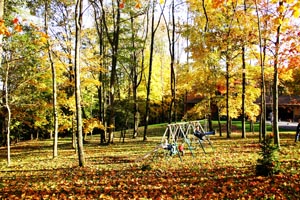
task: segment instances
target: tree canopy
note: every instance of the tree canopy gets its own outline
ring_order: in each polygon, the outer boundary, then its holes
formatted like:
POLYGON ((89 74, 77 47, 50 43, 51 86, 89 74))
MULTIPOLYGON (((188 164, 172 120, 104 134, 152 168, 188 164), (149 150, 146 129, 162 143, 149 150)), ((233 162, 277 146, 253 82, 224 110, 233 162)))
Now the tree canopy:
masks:
MULTIPOLYGON (((60 136, 73 133, 76 116, 75 85, 75 63, 80 70, 81 92, 80 113, 83 119, 83 130, 85 134, 92 133, 97 128, 110 131, 134 128, 134 134, 138 134, 138 127, 145 124, 145 114, 149 111, 149 123, 159 123, 219 116, 237 120, 242 114, 249 120, 255 120, 263 113, 257 101, 262 95, 262 83, 266 89, 266 94, 271 94, 271 89, 266 87, 275 83, 281 95, 299 95, 299 63, 300 53, 299 42, 300 4, 297 0, 275 1, 243 1, 237 0, 225 1, 221 0, 201 1, 190 0, 184 1, 146 1, 140 0, 86 1, 82 6, 82 29, 80 33, 80 61, 75 62, 75 37, 76 30, 75 13, 75 5, 67 1, 28 1, 18 4, 10 0, 5 0, 4 5, 4 15, 0 17, 1 53, 0 78, 3 94, 7 91, 11 112, 11 135, 18 138, 43 137, 51 137, 53 132, 53 119, 52 72, 47 50, 51 51, 53 65, 56 69, 58 130, 60 136), (7 88, 4 88, 5 74, 9 65, 7 88), (198 101, 194 104, 188 104, 188 97, 198 101), (171 108, 176 114, 176 119, 168 114, 171 108), (277 32, 280 26, 280 40, 276 43, 277 32), (149 90, 149 107, 146 106, 147 90, 149 90), (278 72, 278 83, 273 76, 274 71, 278 72), (45 27, 46 13, 48 22, 46 32, 45 27), (153 47, 151 51, 151 33, 153 37, 153 47), (151 19, 155 25, 151 30, 151 19), (263 76, 261 69, 262 65, 264 70, 263 76)), ((6 99, 1 98, 1 123, 4 128, 7 112, 4 107, 6 99)), ((111 141, 112 135, 100 141, 111 141)), ((0 140, 5 143, 4 130, 0 140)))

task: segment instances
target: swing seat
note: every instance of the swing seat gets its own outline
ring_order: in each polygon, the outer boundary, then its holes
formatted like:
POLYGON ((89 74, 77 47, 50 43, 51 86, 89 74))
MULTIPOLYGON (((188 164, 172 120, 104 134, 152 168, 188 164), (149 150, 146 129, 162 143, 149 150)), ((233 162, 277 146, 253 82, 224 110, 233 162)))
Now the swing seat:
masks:
POLYGON ((164 148, 164 149, 169 151, 169 155, 172 156, 177 154, 178 152, 177 147, 176 149, 176 144, 169 144, 165 147, 164 148))
POLYGON ((215 135, 215 131, 213 130, 214 131, 205 132, 205 135, 215 135))

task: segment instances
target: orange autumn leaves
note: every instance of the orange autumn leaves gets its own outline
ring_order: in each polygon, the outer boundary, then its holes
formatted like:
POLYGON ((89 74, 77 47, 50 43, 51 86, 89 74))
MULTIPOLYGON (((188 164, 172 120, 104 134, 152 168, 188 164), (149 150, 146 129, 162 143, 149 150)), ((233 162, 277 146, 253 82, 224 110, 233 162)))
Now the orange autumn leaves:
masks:
POLYGON ((20 32, 22 31, 22 27, 19 23, 19 22, 18 18, 14 18, 13 20, 14 28, 15 31, 20 32))
MULTIPOLYGON (((141 7, 141 2, 138 0, 136 0, 135 8, 138 9, 142 8, 141 7)), ((122 0, 120 3, 119 7, 122 9, 125 7, 126 0, 122 0)))
MULTIPOLYGON (((0 35, 6 35, 7 37, 11 36, 12 32, 5 24, 5 20, 1 19, 0 20, 0 35)), ((13 30, 17 32, 21 32, 22 31, 22 27, 20 23, 19 22, 18 18, 14 18, 12 21, 13 26, 13 30)))
MULTIPOLYGON (((286 11, 286 10, 290 10, 292 12, 292 16, 295 18, 299 18, 300 16, 300 2, 296 0, 282 0, 283 5, 278 6, 277 11, 278 13, 282 13, 286 11)), ((218 8, 222 6, 224 4, 229 4, 233 2, 235 2, 235 0, 208 0, 207 3, 212 3, 213 8, 218 8)), ((273 0, 275 1, 271 1, 271 2, 276 4, 277 2, 277 0, 273 0)), ((282 23, 280 19, 278 19, 278 23, 282 23)), ((260 1, 256 2, 259 3, 259 2, 260 1)))
MULTIPOLYGON (((11 24, 5 22, 5 20, 1 19, 0 20, 0 35, 3 35, 7 37, 13 36, 14 34, 19 33, 23 31, 23 25, 18 18, 13 18, 15 19, 11 20, 11 24)), ((30 23, 29 26, 35 30, 35 35, 36 33, 38 37, 36 41, 35 40, 36 44, 42 44, 40 45, 46 44, 49 37, 48 35, 41 31, 40 31, 39 27, 35 26, 34 24, 30 23)), ((24 20, 22 21, 27 21, 25 20, 24 20)))

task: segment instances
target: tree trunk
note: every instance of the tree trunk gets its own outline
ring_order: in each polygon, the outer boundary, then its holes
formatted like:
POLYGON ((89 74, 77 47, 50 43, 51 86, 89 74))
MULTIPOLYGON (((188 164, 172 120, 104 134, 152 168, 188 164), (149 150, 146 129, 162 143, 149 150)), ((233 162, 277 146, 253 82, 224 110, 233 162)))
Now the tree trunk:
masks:
POLYGON ((76 121, 75 117, 76 118, 74 114, 72 116, 72 125, 71 129, 72 137, 72 148, 75 149, 76 154, 77 152, 77 138, 75 128, 76 121))
POLYGON ((151 24, 151 28, 150 47, 149 65, 149 69, 147 85, 146 103, 146 107, 144 121, 145 124, 144 129, 144 133, 143 140, 146 141, 147 139, 147 131, 149 119, 150 103, 150 95, 151 85, 152 71, 153 57, 154 47, 154 43, 155 33, 160 23, 161 17, 163 13, 163 8, 159 18, 156 27, 154 26, 155 18, 155 8, 156 0, 153 0, 152 3, 151 24))
MULTIPOLYGON (((190 69, 189 70, 190 64, 190 52, 189 48, 187 48, 186 55, 186 63, 188 67, 187 68, 187 73, 189 73, 190 69)), ((188 94, 188 90, 186 90, 184 94, 184 116, 187 112, 187 106, 188 94)), ((186 40, 186 46, 189 46, 190 35, 188 34, 187 33, 186 40)), ((189 7, 188 9, 186 19, 187 26, 189 26, 189 7)))
POLYGON ((250 130, 254 135, 254 123, 252 119, 250 122, 250 130))
POLYGON ((245 119, 245 102, 246 86, 246 71, 245 54, 245 47, 243 44, 242 51, 242 138, 246 138, 246 134, 245 119))
POLYGON ((176 118, 176 112, 175 108, 176 98, 176 84, 175 65, 175 27, 176 29, 175 22, 175 0, 172 0, 172 6, 171 10, 172 20, 172 35, 170 39, 169 37, 169 49, 171 60, 170 66, 171 70, 170 69, 171 75, 170 73, 171 84, 170 82, 171 88, 171 100, 169 114, 169 123, 173 122, 176 118))
MULTIPOLYGON (((275 47, 274 64, 273 89, 273 126, 274 142, 280 149, 280 140, 278 124, 278 60, 280 44, 281 25, 280 23, 278 27, 277 26, 276 38, 275 47)), ((279 1, 279 6, 281 6, 283 5, 283 1, 279 1)), ((282 17, 282 13, 280 13, 281 18, 282 17)))
POLYGON ((218 123, 219 131, 219 136, 222 137, 222 128, 220 116, 219 107, 217 107, 218 123))
POLYGON ((80 166, 84 167, 85 165, 84 153, 83 148, 83 141, 82 120, 82 115, 81 102, 80 81, 80 55, 81 37, 82 17, 82 5, 83 1, 81 0, 77 0, 76 2, 75 15, 76 31, 75 36, 75 89, 76 109, 77 129, 77 140, 78 150, 79 166, 80 166))
MULTIPOLYGON (((134 121, 133 138, 136 138, 138 134, 139 120, 139 114, 137 98, 138 79, 137 64, 137 59, 135 43, 135 33, 136 35, 134 28, 134 20, 133 16, 130 17, 131 21, 131 29, 132 33, 131 36, 132 50, 133 48, 132 55, 132 73, 131 71, 132 78, 131 76, 132 85, 133 101, 134 121)), ((133 14, 131 13, 130 13, 131 15, 133 14)))
MULTIPOLYGON (((7 63, 5 74, 4 85, 5 99, 4 97, 5 103, 5 107, 7 112, 7 116, 5 119, 7 118, 6 123, 7 121, 6 125, 7 143, 7 164, 9 167, 11 163, 10 152, 10 131, 11 113, 9 104, 8 87, 9 69, 9 63, 7 63)), ((4 35, 0 34, 0 67, 1 69, 2 59, 2 54, 3 50, 2 46, 3 36, 4 35)), ((4 13, 4 0, 0 0, 0 19, 3 19, 4 13)))
POLYGON ((213 98, 209 97, 209 101, 208 105, 209 109, 209 113, 207 119, 208 117, 208 127, 209 129, 207 130, 212 131, 215 129, 213 129, 212 118, 213 111, 211 103, 212 99, 213 98))
POLYGON ((107 143, 111 143, 112 139, 112 134, 114 129, 115 121, 115 103, 114 101, 115 95, 116 75, 117 59, 119 43, 120 23, 120 1, 116 1, 117 5, 116 6, 116 12, 114 9, 112 18, 113 20, 113 29, 114 29, 112 34, 108 31, 108 27, 106 23, 106 12, 103 4, 103 0, 100 0, 101 7, 102 11, 103 23, 105 29, 106 35, 112 49, 112 57, 110 81, 109 92, 110 92, 109 97, 109 115, 107 121, 109 134, 107 143))
POLYGON ((7 137, 7 164, 9 167, 11 162, 10 155, 10 131, 11 113, 10 108, 8 100, 8 83, 9 69, 9 65, 7 62, 7 66, 5 74, 4 89, 5 87, 5 106, 7 113, 6 129, 7 137))
MULTIPOLYGON (((2 66, 2 56, 3 48, 2 46, 3 36, 4 35, 0 34, 0 67, 2 70, 1 64, 2 66)), ((3 19, 4 13, 4 0, 0 0, 0 19, 3 19)), ((1 130, 3 125, 3 127, 5 126, 5 117, 3 117, 3 123, 4 124, 0 123, 2 126, 1 125, 1 130)), ((5 137, 4 133, 4 128, 3 130, 3 132, 1 131, 3 133, 3 140, 5 140, 4 137, 5 139, 4 135, 5 137)), ((1 117, 2 119, 2 116, 1 117)))
MULTIPOLYGON (((56 73, 56 68, 55 68, 52 56, 51 47, 49 41, 47 41, 47 48, 49 61, 51 66, 52 74, 52 79, 53 105, 53 127, 54 131, 53 150, 53 158, 56 158, 58 155, 58 121, 57 102, 57 92, 56 73)), ((45 1, 45 10, 44 19, 45 23, 44 24, 45 28, 45 32, 48 36, 48 1, 45 1)), ((52 138, 52 133, 51 135, 51 140, 52 138)))
MULTIPOLYGON (((93 4, 94 12, 96 27, 97 33, 99 40, 99 52, 101 59, 100 61, 103 68, 105 67, 105 64, 103 59, 104 51, 105 51, 104 42, 103 18, 100 15, 100 10, 97 9, 99 8, 94 2, 93 4), (100 19, 100 24, 98 21, 98 16, 100 19)), ((106 108, 105 110, 106 105, 106 101, 105 88, 106 83, 104 80, 104 75, 101 69, 99 73, 98 80, 102 83, 97 89, 98 98, 99 110, 98 114, 99 113, 98 117, 99 121, 101 121, 104 126, 106 118, 105 112, 106 114, 106 108)), ((106 142, 105 137, 105 129, 103 130, 96 130, 100 132, 100 144, 102 144, 106 142)))
POLYGON ((154 26, 155 10, 155 1, 153 0, 152 10, 151 29, 150 48, 149 64, 148 79, 147 84, 146 101, 145 116, 144 121, 145 125, 144 126, 144 133, 143 140, 146 141, 147 139, 147 131, 149 120, 150 102, 150 94, 151 86, 152 70, 153 58, 154 44, 155 30, 154 26))
POLYGON ((260 58, 261 76, 261 109, 260 122, 259 141, 264 140, 265 140, 266 132, 266 106, 265 87, 264 69, 265 53, 266 48, 265 41, 263 45, 261 29, 260 19, 258 11, 257 1, 255 0, 255 6, 257 18, 257 22, 259 38, 260 54, 260 58))
POLYGON ((230 122, 231 120, 230 113, 229 96, 229 91, 230 83, 229 76, 230 78, 229 73, 229 63, 228 59, 229 59, 227 55, 226 62, 226 113, 227 119, 226 126, 227 134, 227 138, 230 138, 231 132, 230 122))

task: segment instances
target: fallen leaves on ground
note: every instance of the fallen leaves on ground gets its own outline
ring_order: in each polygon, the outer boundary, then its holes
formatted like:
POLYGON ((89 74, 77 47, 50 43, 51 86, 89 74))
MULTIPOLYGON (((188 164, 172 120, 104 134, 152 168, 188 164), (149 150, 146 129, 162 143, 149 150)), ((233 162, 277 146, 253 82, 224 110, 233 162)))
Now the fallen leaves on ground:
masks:
POLYGON ((142 153, 137 153, 137 149, 129 151, 135 147, 135 143, 120 144, 106 147, 102 147, 90 145, 86 147, 87 167, 76 167, 76 156, 68 151, 64 152, 65 157, 52 160, 48 158, 51 151, 45 152, 43 147, 31 149, 33 153, 32 155, 27 154, 25 149, 21 152, 15 165, 7 168, 1 167, 0 178, 0 199, 103 199, 300 199, 300 182, 299 171, 300 167, 298 146, 285 145, 282 151, 281 161, 283 171, 275 176, 267 177, 255 176, 255 166, 257 157, 258 145, 252 140, 241 141, 231 140, 214 140, 214 150, 205 154, 198 149, 193 157, 188 151, 181 162, 179 157, 159 157, 154 160, 148 158, 143 162, 136 163, 135 160, 149 151, 154 146, 144 144, 142 153), (147 168, 142 167, 149 164, 147 168))

